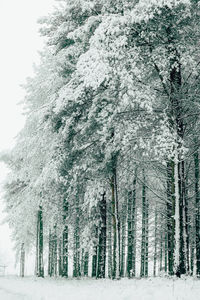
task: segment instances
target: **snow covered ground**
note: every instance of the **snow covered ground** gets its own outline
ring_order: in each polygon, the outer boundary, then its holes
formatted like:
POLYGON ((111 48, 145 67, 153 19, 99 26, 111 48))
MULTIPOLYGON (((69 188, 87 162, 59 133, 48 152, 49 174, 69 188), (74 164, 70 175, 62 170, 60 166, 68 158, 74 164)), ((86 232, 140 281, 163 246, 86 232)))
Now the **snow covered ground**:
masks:
POLYGON ((79 300, 196 300, 200 299, 200 280, 190 278, 186 280, 184 279, 177 280, 160 278, 138 279, 130 279, 132 280, 124 279, 119 281, 103 280, 95 280, 89 279, 77 280, 67 279, 69 280, 59 279, 41 279, 30 277, 24 278, 24 279, 16 277, 0 277, 0 299, 3 300, 79 300))

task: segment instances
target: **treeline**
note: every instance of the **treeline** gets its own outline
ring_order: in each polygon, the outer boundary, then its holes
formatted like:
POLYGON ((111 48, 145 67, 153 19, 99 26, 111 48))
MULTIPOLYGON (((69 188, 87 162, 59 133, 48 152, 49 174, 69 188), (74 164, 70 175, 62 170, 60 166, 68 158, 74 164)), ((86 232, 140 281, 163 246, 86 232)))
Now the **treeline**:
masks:
POLYGON ((44 248, 48 250, 48 276, 91 276, 96 278, 145 277, 152 275, 200 275, 200 216, 199 161, 200 68, 199 57, 199 0, 133 1, 63 0, 52 15, 41 19, 41 34, 46 37, 46 46, 41 55, 41 62, 35 69, 35 76, 28 79, 24 87, 26 91, 24 106, 27 117, 25 125, 17 139, 16 145, 11 152, 1 157, 11 169, 4 190, 9 223, 12 228, 17 251, 21 263, 20 274, 24 277, 25 253, 36 248, 36 262, 35 275, 44 277, 44 248), (73 266, 69 275, 69 265, 73 266))

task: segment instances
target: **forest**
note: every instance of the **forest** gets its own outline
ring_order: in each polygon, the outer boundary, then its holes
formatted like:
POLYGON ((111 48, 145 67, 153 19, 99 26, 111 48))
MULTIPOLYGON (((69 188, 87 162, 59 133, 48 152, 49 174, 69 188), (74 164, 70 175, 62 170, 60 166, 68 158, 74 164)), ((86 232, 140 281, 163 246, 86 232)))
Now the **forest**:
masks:
POLYGON ((34 67, 34 76, 28 78, 24 86, 26 93, 23 104, 26 119, 25 126, 17 136, 15 145, 11 151, 1 154, 1 161, 5 162, 9 170, 4 189, 4 200, 6 207, 7 221, 12 229, 17 257, 20 263, 20 275, 24 277, 26 260, 30 252, 35 254, 35 275, 39 277, 47 276, 108 278, 113 279, 155 276, 200 276, 200 159, 199 155, 200 133, 200 1, 194 0, 58 0, 54 10, 49 16, 39 18, 41 35, 46 43, 40 54, 40 63, 34 67))

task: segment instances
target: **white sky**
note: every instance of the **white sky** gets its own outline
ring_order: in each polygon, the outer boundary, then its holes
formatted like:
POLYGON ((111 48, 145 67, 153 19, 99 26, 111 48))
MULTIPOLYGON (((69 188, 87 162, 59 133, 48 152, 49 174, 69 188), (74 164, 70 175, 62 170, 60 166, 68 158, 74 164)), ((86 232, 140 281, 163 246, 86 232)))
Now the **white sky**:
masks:
MULTIPOLYGON (((24 118, 22 115, 22 108, 18 103, 24 98, 24 92, 20 85, 24 83, 27 77, 33 75, 32 67, 34 62, 38 62, 39 60, 38 50, 42 49, 43 41, 38 32, 39 26, 36 21, 40 17, 48 14, 56 3, 54 0, 0 0, 0 151, 11 148, 14 144, 14 138, 23 126, 24 122, 24 118)), ((0 254, 5 252, 10 263, 14 261, 14 256, 9 236, 9 230, 7 225, 0 225, 0 254)), ((7 172, 6 167, 2 164, 0 164, 0 188, 7 172)), ((2 206, 2 201, 0 201, 0 223, 3 219, 2 206)), ((12 266, 10 264, 10 271, 12 266)))

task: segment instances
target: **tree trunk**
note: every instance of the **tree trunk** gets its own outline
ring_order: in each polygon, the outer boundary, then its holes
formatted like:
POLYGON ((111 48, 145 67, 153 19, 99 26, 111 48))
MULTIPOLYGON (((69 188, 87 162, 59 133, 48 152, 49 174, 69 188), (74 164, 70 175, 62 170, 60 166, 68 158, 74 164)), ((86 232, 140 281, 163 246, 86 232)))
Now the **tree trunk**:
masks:
POLYGON ((156 276, 157 260, 157 208, 156 208, 155 212, 155 216, 154 231, 154 261, 153 270, 153 274, 154 278, 156 276))
POLYGON ((111 180, 112 200, 112 213, 113 219, 112 217, 113 233, 113 260, 112 279, 116 279, 115 278, 119 279, 120 275, 120 226, 119 222, 118 205, 117 185, 116 176, 116 170, 114 169, 113 173, 114 173, 112 178, 111 180))
POLYGON ((111 280, 112 276, 112 212, 111 214, 112 210, 112 204, 111 200, 108 204, 108 211, 107 215, 108 225, 108 235, 107 239, 108 249, 108 261, 107 265, 108 271, 108 276, 111 280))
POLYGON ((195 204, 196 208, 195 221, 196 243, 196 273, 199 278, 200 274, 200 201, 199 182, 199 154, 197 149, 196 152, 194 154, 195 175, 195 204))
POLYGON ((68 278, 68 227, 67 223, 68 211, 68 204, 67 200, 64 200, 63 207, 63 219, 64 227, 62 237, 62 246, 63 250, 62 257, 62 277, 68 278))
POLYGON ((161 229, 160 238, 160 268, 159 266, 160 272, 163 270, 163 235, 164 233, 161 229))
POLYGON ((178 158, 178 154, 176 153, 174 168, 175 189, 175 217, 174 215, 175 223, 175 240, 174 259, 174 272, 179 278, 180 274, 180 220, 180 208, 179 189, 179 179, 178 177, 179 173, 178 166, 179 168, 178 158))
POLYGON ((59 276, 63 276, 63 265, 62 261, 63 259, 62 244, 62 240, 63 239, 59 238, 58 245, 58 272, 59 276))
POLYGON ((80 216, 79 215, 79 205, 78 196, 76 199, 76 218, 75 222, 74 237, 74 246, 73 253, 74 251, 73 258, 73 277, 80 277, 81 273, 80 272, 80 235, 79 220, 80 216))
POLYGON ((120 252, 121 254, 121 258, 120 262, 121 260, 120 273, 120 277, 124 277, 125 269, 125 248, 126 244, 125 246, 126 240, 126 216, 127 218, 126 213, 126 203, 124 203, 122 209, 122 214, 121 221, 122 219, 121 228, 121 250, 120 252))
POLYGON ((37 234, 36 251, 36 276, 40 277, 44 277, 44 273, 43 258, 43 217, 42 206, 39 206, 39 210, 37 216, 37 234))
POLYGON ((142 232, 141 249, 141 258, 140 273, 140 277, 144 277, 145 273, 145 256, 146 244, 145 246, 146 238, 146 193, 145 178, 142 185, 142 232))
POLYGON ((57 247, 58 245, 57 240, 56 225, 54 228, 53 244, 54 247, 53 248, 53 255, 54 271, 54 276, 57 276, 58 266, 57 247))
POLYGON ((21 246, 21 251, 20 255, 21 253, 20 258, 20 276, 23 277, 24 277, 25 263, 25 250, 24 243, 22 243, 21 246))
POLYGON ((89 258, 89 254, 87 251, 84 256, 84 265, 83 272, 85 277, 88 277, 88 268, 89 258))
POLYGON ((52 237, 51 230, 49 230, 49 248, 48 263, 48 274, 51 278, 52 274, 52 262, 53 264, 52 259, 53 254, 52 252, 53 248, 52 250, 52 237))
POLYGON ((58 266, 57 261, 58 263, 57 252, 57 241, 56 226, 54 226, 54 230, 53 234, 50 230, 49 235, 49 251, 48 268, 48 274, 50 277, 53 276, 57 276, 57 272, 58 266))
POLYGON ((167 225, 166 228, 166 232, 164 233, 165 243, 164 247, 165 251, 165 255, 164 260, 165 258, 164 263, 165 263, 164 266, 165 273, 167 273, 168 269, 168 262, 167 264, 168 260, 168 238, 167 229, 167 225))
POLYGON ((167 240, 168 246, 167 244, 168 252, 168 269, 169 275, 173 275, 174 273, 174 250, 175 222, 174 216, 175 214, 175 196, 174 175, 174 163, 175 162, 171 161, 167 163, 167 240))
POLYGON ((127 276, 130 278, 134 276, 135 276, 135 237, 136 233, 135 226, 136 220, 135 216, 136 208, 136 175, 133 182, 133 191, 130 191, 128 194, 128 205, 127 210, 128 208, 127 215, 128 213, 127 222, 128 231, 127 242, 127 276))
MULTIPOLYGON (((182 147, 182 143, 184 136, 184 131, 186 124, 183 123, 183 118, 182 95, 181 91, 182 81, 181 69, 180 56, 178 52, 174 43, 172 31, 172 27, 168 26, 166 30, 168 38, 168 46, 169 62, 170 70, 169 68, 170 82, 170 97, 169 122, 172 134, 173 134, 175 143, 174 149, 174 157, 172 157, 174 164, 174 180, 172 180, 172 185, 171 192, 173 189, 173 181, 174 183, 175 191, 170 195, 175 195, 175 212, 174 217, 175 227, 174 236, 172 232, 171 238, 174 240, 170 241, 172 248, 172 252, 174 249, 173 272, 171 269, 171 261, 170 262, 169 271, 171 274, 175 273, 178 277, 186 272, 186 239, 184 210, 185 206, 185 176, 184 172, 185 168, 185 163, 183 159, 182 147)), ((173 199, 172 201, 172 218, 173 216, 173 199)), ((170 259, 171 260, 171 253, 169 253, 170 259)))
POLYGON ((98 232, 98 227, 95 226, 95 243, 93 247, 92 265, 92 277, 96 277, 97 275, 97 248, 98 232))
POLYGON ((100 224, 99 229, 100 227, 99 234, 98 253, 98 257, 97 274, 97 278, 105 278, 105 273, 106 255, 106 200, 105 191, 102 196, 102 198, 99 204, 100 214, 100 224))
POLYGON ((148 277, 148 254, 149 250, 148 252, 149 244, 149 206, 148 199, 146 199, 146 205, 145 210, 146 208, 145 218, 146 216, 145 225, 145 277, 148 277))

